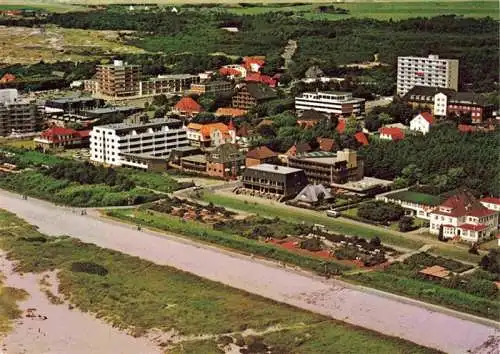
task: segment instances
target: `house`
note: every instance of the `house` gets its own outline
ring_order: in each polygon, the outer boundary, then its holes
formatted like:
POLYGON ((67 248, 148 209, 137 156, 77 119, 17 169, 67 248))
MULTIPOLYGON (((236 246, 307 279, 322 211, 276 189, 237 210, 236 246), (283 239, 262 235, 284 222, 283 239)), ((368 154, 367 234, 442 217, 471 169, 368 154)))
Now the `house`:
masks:
POLYGON ((246 83, 247 82, 256 82, 264 84, 274 88, 278 85, 278 81, 276 78, 256 72, 251 72, 250 74, 249 72, 245 78, 246 83))
POLYGON ((330 189, 327 189, 324 185, 320 184, 308 184, 292 201, 293 203, 302 204, 309 206, 315 206, 320 204, 324 201, 328 201, 334 199, 334 197, 331 193, 330 189))
POLYGON ((266 85, 259 83, 252 82, 248 82, 237 87, 236 92, 232 99, 232 106, 235 108, 246 109, 250 109, 258 105, 273 99, 277 98, 277 94, 273 89, 266 85))
POLYGON ((240 149, 246 150, 248 148, 249 144, 250 133, 247 124, 242 124, 236 131, 236 143, 239 145, 240 149))
POLYGON ((415 217, 426 220, 430 220, 430 213, 442 202, 441 198, 433 195, 417 192, 406 190, 402 191, 392 192, 380 194, 376 196, 376 200, 380 200, 386 203, 392 203, 400 205, 405 211, 405 215, 415 217))
POLYGON ((221 107, 216 110, 215 115, 217 117, 230 117, 235 118, 244 117, 247 113, 249 111, 242 109, 227 107, 221 107))
POLYGON ((487 208, 468 191, 465 190, 447 199, 442 203, 436 209, 430 213, 430 233, 438 235, 441 234, 444 239, 457 238, 467 242, 479 242, 489 238, 491 235, 496 233, 498 222, 498 212, 487 208))
POLYGON ((311 109, 303 112, 297 120, 297 124, 305 128, 313 127, 313 126, 317 124, 321 121, 328 118, 329 116, 330 115, 314 110, 315 109, 311 109))
POLYGON ((246 168, 247 167, 253 166, 265 163, 274 164, 278 162, 278 154, 265 146, 261 146, 249 151, 246 155, 245 164, 246 168))
POLYGON ((335 140, 330 138, 325 138, 317 137, 316 140, 319 145, 319 150, 325 152, 334 152, 336 147, 335 140))
POLYGON ((237 145, 229 143, 218 145, 214 150, 207 154, 206 160, 207 162, 207 174, 212 177, 229 178, 235 178, 240 175, 245 167, 245 155, 239 150, 237 145))
POLYGON ((397 128, 393 128, 381 127, 383 128, 379 128, 380 139, 386 140, 397 141, 404 139, 405 134, 404 130, 397 128))
POLYGON ((247 73, 247 70, 244 66, 236 64, 232 64, 230 65, 226 65, 219 69, 219 74, 224 77, 228 77, 229 79, 242 78, 246 77, 247 73))
POLYGON ((419 132, 425 135, 426 134, 430 131, 430 127, 435 123, 435 120, 431 113, 425 112, 421 112, 421 113, 414 117, 410 122, 410 130, 412 131, 419 132))
POLYGON ((365 146, 363 145, 368 145, 369 143, 368 139, 366 134, 362 132, 358 132, 354 134, 354 138, 359 144, 365 146))
POLYGON ((500 198, 490 197, 485 197, 481 199, 480 198, 480 203, 489 209, 495 211, 500 211, 500 198))
POLYGON ((294 156, 298 155, 312 151, 312 150, 311 146, 307 143, 300 143, 293 145, 285 154, 288 156, 294 156))
POLYGON ((247 56, 243 58, 243 61, 242 65, 246 68, 247 72, 252 72, 257 73, 255 72, 260 72, 260 70, 265 64, 265 56, 247 56))
POLYGON ((10 73, 5 73, 0 79, 0 83, 5 83, 12 82, 16 80, 16 76, 10 73))
POLYGON ((362 179, 364 174, 364 167, 363 160, 358 157, 356 151, 348 149, 344 149, 335 153, 318 151, 316 152, 303 153, 288 157, 288 166, 295 168, 302 169, 311 183, 331 185, 332 184, 343 184, 352 181, 358 181, 362 179))
POLYGON ((226 143, 235 143, 235 137, 236 133, 233 126, 231 129, 228 125, 218 122, 220 123, 209 123, 205 124, 195 123, 189 123, 187 127, 187 138, 192 146, 202 147, 217 146, 226 143))
POLYGON ((85 147, 89 145, 90 130, 77 131, 73 129, 66 128, 60 127, 54 127, 46 130, 41 133, 39 137, 35 138, 34 141, 36 145, 42 147, 44 151, 55 148, 64 148, 62 149, 85 147))
POLYGON ((277 198, 284 199, 291 198, 298 194, 308 183, 306 175, 302 170, 294 168, 268 164, 262 164, 246 168, 242 177, 243 188, 251 191, 257 194, 267 196, 276 196, 277 198))
POLYGON ((346 126, 346 119, 339 119, 338 123, 336 127, 336 131, 340 134, 344 134, 346 126))
POLYGON ((317 91, 315 92, 304 92, 295 97, 295 107, 296 111, 301 112, 305 110, 312 109, 326 113, 347 117, 352 115, 357 116, 363 115, 365 111, 365 99, 353 97, 352 93, 348 92, 328 91, 317 91))
POLYGON ((203 107, 192 98, 188 96, 185 96, 179 100, 173 108, 172 111, 174 113, 184 117, 192 117, 204 111, 203 107))

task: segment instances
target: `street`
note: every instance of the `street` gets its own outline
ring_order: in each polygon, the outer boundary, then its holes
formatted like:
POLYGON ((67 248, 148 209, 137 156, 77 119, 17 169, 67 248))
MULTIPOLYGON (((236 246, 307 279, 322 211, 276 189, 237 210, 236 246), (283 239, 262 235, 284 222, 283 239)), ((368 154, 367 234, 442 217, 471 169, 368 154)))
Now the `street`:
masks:
POLYGON ((13 212, 30 223, 38 226, 41 232, 53 235, 69 235, 100 246, 143 258, 159 264, 172 266, 208 279, 220 282, 243 290, 385 334, 400 337, 419 344, 451 353, 464 353, 485 343, 496 331, 493 321, 477 319, 472 316, 424 304, 362 287, 348 286, 337 280, 327 281, 291 270, 284 269, 266 261, 256 260, 213 247, 196 243, 173 236, 163 235, 145 230, 139 231, 133 226, 98 218, 93 211, 86 215, 72 212, 71 208, 56 207, 50 203, 33 199, 23 200, 21 196, 0 190, 0 208, 13 212))

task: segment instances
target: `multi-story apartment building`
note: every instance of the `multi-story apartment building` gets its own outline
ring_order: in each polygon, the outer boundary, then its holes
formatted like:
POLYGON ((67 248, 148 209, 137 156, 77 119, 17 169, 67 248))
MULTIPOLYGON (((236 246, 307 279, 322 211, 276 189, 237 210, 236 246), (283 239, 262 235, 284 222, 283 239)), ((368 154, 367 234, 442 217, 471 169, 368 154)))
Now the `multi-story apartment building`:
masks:
POLYGON ((295 168, 302 169, 311 183, 331 185, 329 184, 341 184, 350 181, 358 181, 362 179, 364 174, 364 168, 363 161, 357 157, 356 151, 345 149, 336 153, 322 152, 311 152, 288 157, 288 166, 295 168))
POLYGON ((430 233, 435 234, 440 234, 444 239, 457 238, 469 242, 480 242, 491 237, 496 233, 498 225, 498 212, 487 208, 468 191, 462 191, 446 200, 430 213, 430 233))
POLYGON ((134 155, 140 156, 161 157, 166 157, 172 149, 190 145, 187 139, 186 129, 180 120, 172 119, 156 119, 146 123, 133 124, 127 123, 120 123, 94 127, 90 134, 90 146, 91 160, 97 162, 118 166, 123 165, 141 168, 147 168, 147 164, 142 163, 131 157, 134 155))
POLYGON ((440 59, 438 55, 429 55, 427 58, 423 57, 414 57, 412 56, 398 57, 397 82, 397 93, 400 97, 404 95, 415 86, 425 86, 447 88, 458 90, 459 61, 455 59, 440 59))
POLYGON ((139 85, 139 96, 148 96, 172 93, 182 93, 190 88, 192 85, 200 82, 200 78, 198 75, 182 74, 178 74, 174 75, 160 75, 157 77, 146 80, 141 81, 139 85))
POLYGON ((356 98, 352 96, 352 93, 346 92, 321 92, 305 92, 295 98, 295 109, 300 113, 309 110, 314 110, 318 112, 323 112, 328 114, 332 114, 344 116, 352 116, 350 115, 358 116, 364 114, 365 110, 365 99, 361 98, 356 98))
POLYGON ((6 136, 15 133, 29 133, 38 131, 41 127, 41 117, 37 105, 33 102, 18 99, 17 90, 6 89, 8 90, 0 90, 0 136, 6 136))
POLYGON ((243 84, 236 88, 236 92, 232 99, 232 104, 234 108, 246 109, 250 109, 260 104, 278 97, 275 90, 266 85, 258 83, 251 82, 243 84))
POLYGON ((212 81, 203 83, 194 83, 191 85, 190 92, 191 94, 204 95, 204 94, 211 95, 219 95, 230 94, 233 89, 233 84, 230 82, 221 80, 212 81))
POLYGON ((115 97, 138 96, 140 92, 141 70, 141 66, 137 65, 130 65, 119 60, 115 60, 113 64, 105 65, 97 65, 97 77, 99 93, 106 96, 115 97))

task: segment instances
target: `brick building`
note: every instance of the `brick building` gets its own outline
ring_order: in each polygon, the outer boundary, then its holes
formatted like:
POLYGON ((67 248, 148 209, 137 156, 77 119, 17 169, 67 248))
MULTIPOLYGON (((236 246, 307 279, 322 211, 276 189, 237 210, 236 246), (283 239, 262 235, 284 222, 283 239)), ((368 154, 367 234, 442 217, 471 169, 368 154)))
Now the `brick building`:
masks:
POLYGON ((249 82, 238 87, 235 94, 232 99, 232 104, 234 108, 250 109, 258 105, 270 100, 277 98, 277 94, 273 89, 266 85, 258 83, 249 82))
POLYGON ((141 71, 141 67, 138 65, 130 65, 116 59, 113 64, 105 65, 97 65, 97 80, 99 93, 106 96, 115 97, 123 97, 139 95, 140 91, 141 71))

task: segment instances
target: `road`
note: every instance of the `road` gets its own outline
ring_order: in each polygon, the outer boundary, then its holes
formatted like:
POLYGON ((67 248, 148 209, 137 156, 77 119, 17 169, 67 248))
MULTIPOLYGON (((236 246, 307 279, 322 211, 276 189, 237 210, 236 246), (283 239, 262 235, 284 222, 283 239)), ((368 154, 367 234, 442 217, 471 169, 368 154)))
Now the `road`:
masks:
POLYGON ((386 334, 403 338, 425 346, 436 348, 449 353, 464 353, 468 350, 480 346, 497 333, 496 325, 491 321, 478 319, 472 316, 432 306, 369 289, 347 285, 337 280, 324 281, 319 278, 291 270, 278 267, 266 261, 255 260, 213 247, 199 244, 172 236, 162 235, 147 231, 138 231, 132 226, 97 218, 91 215, 82 216, 68 209, 55 206, 49 203, 32 199, 24 200, 19 196, 0 190, 0 208, 15 212, 18 216, 39 227, 41 232, 53 235, 69 235, 100 246, 143 258, 159 264, 172 266, 211 280, 217 281, 268 298, 386 334))

